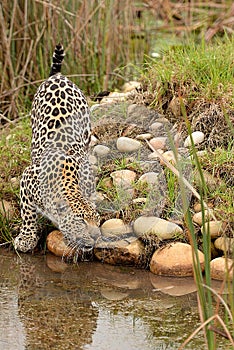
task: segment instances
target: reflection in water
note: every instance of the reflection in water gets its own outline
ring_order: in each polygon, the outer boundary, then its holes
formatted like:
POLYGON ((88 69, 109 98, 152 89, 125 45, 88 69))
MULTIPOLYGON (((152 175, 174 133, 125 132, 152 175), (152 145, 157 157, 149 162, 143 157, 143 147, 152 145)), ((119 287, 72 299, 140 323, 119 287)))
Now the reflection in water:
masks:
MULTIPOLYGON (((71 267, 52 255, 42 256, 21 255, 20 259, 12 253, 0 249, 0 276, 1 280, 0 301, 0 350, 80 349, 89 350, 124 349, 128 350, 169 349, 176 349, 194 329, 199 322, 196 310, 196 294, 183 295, 194 291, 195 287, 191 279, 174 279, 158 277, 146 271, 94 263, 82 263, 71 267)), ((186 349, 200 349, 204 347, 202 338, 196 338, 186 349)))

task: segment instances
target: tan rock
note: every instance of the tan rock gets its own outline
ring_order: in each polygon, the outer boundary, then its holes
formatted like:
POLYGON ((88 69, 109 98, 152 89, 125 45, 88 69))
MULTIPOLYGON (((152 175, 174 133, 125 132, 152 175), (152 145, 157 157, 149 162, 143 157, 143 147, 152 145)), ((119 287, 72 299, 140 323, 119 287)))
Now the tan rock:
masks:
POLYGON ((153 185, 158 184, 158 173, 154 172, 147 172, 140 176, 140 179, 139 177, 138 182, 145 182, 150 185, 153 185))
POLYGON ((211 272, 211 276, 213 279, 222 280, 226 277, 228 277, 231 281, 233 278, 233 271, 234 267, 233 260, 231 259, 226 258, 222 257, 218 257, 218 258, 211 260, 210 265, 211 272))
MULTIPOLYGON (((176 276, 180 277, 181 276, 193 276, 193 266, 192 251, 192 247, 188 244, 179 242, 175 242, 167 245, 161 249, 159 249, 154 253, 150 263, 150 271, 155 274, 159 275, 176 276)), ((203 271, 204 268, 204 254, 198 250, 198 256, 203 271)))
POLYGON ((152 138, 152 134, 150 133, 143 133, 145 134, 140 134, 136 136, 136 139, 139 140, 148 140, 152 138))
POLYGON ((132 183, 133 183, 136 177, 136 173, 133 171, 126 169, 122 170, 118 170, 111 173, 110 175, 113 180, 113 184, 118 187, 122 187, 123 189, 127 189, 132 187, 132 183))
POLYGON ((110 153, 110 148, 104 145, 96 145, 93 149, 93 153, 95 154, 99 157, 103 157, 110 153))
MULTIPOLYGON (((195 203, 194 206, 194 210, 196 213, 201 211, 202 209, 202 207, 200 203, 195 203)), ((213 208, 213 204, 208 202, 208 204, 207 202, 208 208, 213 208)))
MULTIPOLYGON (((196 145, 203 142, 205 137, 204 133, 200 131, 196 131, 191 134, 192 140, 193 138, 194 145, 196 145)), ((185 139, 184 146, 185 147, 190 147, 192 145, 190 136, 189 136, 185 139)))
POLYGON ((167 239, 171 239, 176 236, 183 233, 183 232, 182 228, 174 223, 168 221, 157 217, 151 216, 148 217, 144 216, 139 216, 135 221, 133 225, 133 229, 136 235, 139 237, 146 234, 153 234, 157 236, 158 238, 162 240, 167 239))
MULTIPOLYGON (((194 214, 192 219, 193 221, 194 222, 201 226, 203 224, 202 219, 202 212, 198 212, 194 214)), ((212 209, 206 210, 208 209, 204 210, 205 218, 206 223, 210 218, 211 217, 211 213, 213 213, 212 209)))
POLYGON ((117 236, 125 234, 131 232, 132 230, 130 226, 125 224, 123 221, 124 220, 114 218, 112 219, 110 219, 104 222, 101 227, 101 231, 102 235, 106 237, 113 236, 117 236))
POLYGON ((202 226, 201 227, 201 231, 204 235, 205 232, 208 232, 208 227, 209 229, 211 239, 212 238, 216 238, 220 236, 220 235, 224 233, 226 225, 224 222, 220 221, 208 221, 202 226))
POLYGON ((75 250, 71 248, 65 243, 63 235, 59 230, 54 230, 47 236, 47 240, 46 241, 48 250, 52 252, 55 255, 61 257, 71 257, 75 254, 75 250))
POLYGON ((149 142, 153 147, 154 149, 159 150, 157 149, 161 149, 165 150, 166 149, 167 137, 156 137, 152 138, 149 142))
POLYGON ((141 83, 137 81, 128 81, 130 82, 126 82, 122 87, 122 91, 125 93, 130 92, 136 90, 136 88, 140 88, 141 87, 141 83))
POLYGON ((122 136, 117 139, 117 149, 121 152, 133 152, 139 150, 142 146, 141 142, 137 140, 127 137, 122 136))
POLYGON ((214 242, 215 247, 220 250, 224 252, 226 252, 233 253, 234 249, 234 238, 224 237, 218 237, 214 242))

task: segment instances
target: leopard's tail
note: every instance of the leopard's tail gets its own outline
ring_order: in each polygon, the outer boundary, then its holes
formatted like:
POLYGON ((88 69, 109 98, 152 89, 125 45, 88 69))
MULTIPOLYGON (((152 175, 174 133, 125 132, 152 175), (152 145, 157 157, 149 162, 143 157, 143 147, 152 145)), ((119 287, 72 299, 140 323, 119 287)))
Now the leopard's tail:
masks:
POLYGON ((62 63, 65 55, 63 47, 60 43, 56 45, 53 55, 53 59, 49 76, 51 76, 55 74, 60 72, 61 70, 62 63))

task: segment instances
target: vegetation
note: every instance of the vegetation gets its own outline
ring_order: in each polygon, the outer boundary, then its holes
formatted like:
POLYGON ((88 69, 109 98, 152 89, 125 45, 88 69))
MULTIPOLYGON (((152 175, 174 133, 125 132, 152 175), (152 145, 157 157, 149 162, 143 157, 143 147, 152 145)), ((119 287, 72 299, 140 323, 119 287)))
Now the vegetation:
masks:
MULTIPOLYGON (((3 0, 0 5, 0 81, 1 157, 0 166, 1 176, 0 191, 2 200, 12 201, 16 210, 14 220, 4 214, 0 214, 0 232, 1 242, 9 241, 19 228, 19 179, 24 168, 29 164, 31 131, 28 114, 36 87, 48 74, 52 52, 56 43, 62 41, 67 55, 64 65, 64 72, 68 75, 89 95, 95 95, 98 91, 112 89, 137 76, 142 82, 143 88, 139 95, 149 94, 150 98, 148 104, 161 112, 185 134, 194 130, 202 130, 206 136, 206 153, 197 159, 194 144, 191 150, 198 174, 204 223, 204 206, 203 201, 212 203, 215 207, 215 216, 228 223, 226 235, 233 237, 234 200, 233 195, 233 175, 234 157, 233 130, 234 107, 233 103, 234 67, 234 52, 233 21, 234 9, 232 1, 195 2, 187 1, 145 1, 146 7, 132 0, 124 1, 86 1, 64 0, 59 2, 33 1, 10 1, 3 0), (205 175, 206 171, 216 179, 216 186, 212 188, 206 186, 205 175), (165 41, 169 34, 171 39, 169 46, 165 41), (152 58, 151 52, 157 52, 157 58, 152 58)), ((211 243, 209 228, 202 236, 202 249, 205 255, 205 276, 202 275, 197 255, 198 245, 196 228, 193 224, 190 210, 184 193, 183 198, 186 224, 190 242, 194 250, 194 264, 195 278, 198 288, 198 300, 201 323, 204 333, 206 348, 212 350, 217 348, 216 333, 229 339, 229 343, 233 345, 234 330, 233 325, 234 306, 233 299, 233 284, 226 277, 222 287, 227 286, 229 293, 225 298, 211 289, 210 259, 211 243)), ((175 199, 173 188, 185 193, 185 184, 169 170, 165 171, 169 186, 169 202, 174 203, 175 199)), ((100 181, 99 186, 110 194, 112 199, 116 194, 100 181)), ((114 169, 125 169, 126 163, 116 163, 114 169)), ((146 188, 136 188, 141 194, 146 188)))

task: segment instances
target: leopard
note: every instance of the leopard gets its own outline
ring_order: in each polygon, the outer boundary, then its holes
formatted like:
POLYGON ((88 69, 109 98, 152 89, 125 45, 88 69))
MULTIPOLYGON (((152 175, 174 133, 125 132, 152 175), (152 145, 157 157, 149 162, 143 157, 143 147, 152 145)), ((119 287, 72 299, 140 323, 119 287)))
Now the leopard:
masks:
POLYGON ((89 153, 91 138, 91 132, 90 109, 86 98, 78 86, 61 73, 61 68, 65 53, 62 44, 57 44, 53 54, 51 69, 48 79, 44 80, 37 90, 32 103, 31 116, 32 139, 31 144, 31 163, 23 172, 20 183, 20 207, 22 223, 19 234, 14 240, 15 249, 24 253, 33 251, 36 247, 41 236, 39 221, 40 216, 47 217, 61 231, 65 240, 70 247, 78 249, 93 249, 94 245, 100 234, 100 217, 95 204, 95 186, 93 170, 89 158, 89 153))

